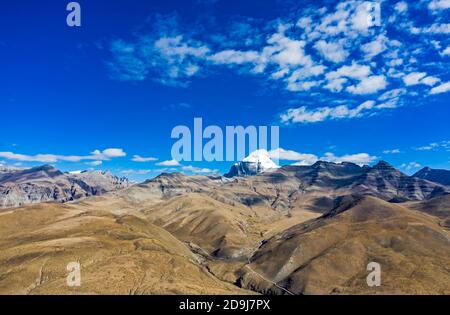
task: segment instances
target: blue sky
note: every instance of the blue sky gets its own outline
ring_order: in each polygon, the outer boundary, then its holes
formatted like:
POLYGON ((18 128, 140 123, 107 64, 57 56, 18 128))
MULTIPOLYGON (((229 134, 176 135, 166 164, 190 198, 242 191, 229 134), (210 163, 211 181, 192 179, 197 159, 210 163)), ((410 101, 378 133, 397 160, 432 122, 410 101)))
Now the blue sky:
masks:
POLYGON ((423 167, 450 168, 450 77, 449 73, 450 49, 450 0, 416 1, 381 1, 381 25, 367 25, 367 12, 361 1, 286 1, 276 0, 254 1, 216 0, 170 1, 114 0, 78 1, 81 6, 82 26, 73 28, 66 26, 66 1, 13 1, 2 5, 0 16, 0 92, 1 112, 0 163, 25 167, 49 163, 65 171, 85 169, 102 169, 137 180, 153 177, 162 171, 183 171, 190 173, 226 172, 232 162, 180 162, 179 167, 165 161, 171 161, 171 129, 178 125, 192 126, 194 117, 202 117, 204 124, 222 126, 279 125, 283 164, 308 164, 318 159, 372 164, 382 158, 409 174, 423 167))

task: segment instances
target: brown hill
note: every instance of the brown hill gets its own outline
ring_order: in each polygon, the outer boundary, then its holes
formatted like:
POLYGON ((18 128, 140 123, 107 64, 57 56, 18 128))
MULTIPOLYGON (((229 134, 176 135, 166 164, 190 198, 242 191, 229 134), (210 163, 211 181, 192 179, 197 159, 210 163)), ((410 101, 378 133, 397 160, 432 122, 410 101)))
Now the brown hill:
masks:
POLYGON ((201 259, 191 252, 188 247, 165 230, 154 225, 138 212, 119 215, 93 207, 84 207, 82 203, 75 205, 64 205, 48 203, 0 212, 0 294, 239 294, 245 291, 217 279, 202 265, 201 259), (66 267, 71 262, 81 262, 81 287, 69 287, 66 283, 67 272, 66 267))
POLYGON ((250 263, 241 269, 240 284, 244 287, 267 293, 285 294, 284 288, 296 294, 375 294, 379 293, 418 294, 450 294, 450 276, 448 264, 450 256, 450 235, 448 230, 443 230, 434 217, 414 212, 398 204, 392 204, 373 197, 365 197, 357 199, 344 199, 342 204, 329 215, 295 226, 265 241, 250 259, 250 263), (366 283, 366 267, 369 262, 377 262, 381 265, 382 275, 382 286, 369 288, 366 283))

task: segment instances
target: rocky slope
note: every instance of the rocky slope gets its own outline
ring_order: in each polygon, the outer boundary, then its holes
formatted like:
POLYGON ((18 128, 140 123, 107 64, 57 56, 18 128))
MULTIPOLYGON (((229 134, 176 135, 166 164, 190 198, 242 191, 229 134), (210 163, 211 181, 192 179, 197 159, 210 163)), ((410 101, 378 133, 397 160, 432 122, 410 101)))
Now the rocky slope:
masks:
POLYGON ((72 173, 66 174, 71 180, 76 181, 82 182, 88 185, 90 188, 92 195, 96 195, 103 194, 110 191, 126 188, 130 186, 129 180, 125 177, 119 177, 115 176, 108 172, 102 171, 83 171, 79 173, 72 173))
POLYGON ((53 201, 58 202, 65 202, 85 197, 102 194, 109 191, 124 188, 129 186, 129 182, 124 178, 118 178, 108 173, 102 172, 83 172, 79 174, 75 174, 63 173, 48 164, 30 169, 11 169, 0 173, 0 208, 18 207, 27 204, 53 201))

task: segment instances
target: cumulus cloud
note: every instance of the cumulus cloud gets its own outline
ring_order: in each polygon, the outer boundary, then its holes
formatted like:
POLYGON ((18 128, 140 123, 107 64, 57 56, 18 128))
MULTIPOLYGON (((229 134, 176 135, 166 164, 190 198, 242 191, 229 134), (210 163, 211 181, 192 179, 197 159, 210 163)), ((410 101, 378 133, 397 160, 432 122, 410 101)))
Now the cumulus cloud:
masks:
POLYGON ((126 156, 126 153, 122 150, 124 149, 116 148, 110 148, 102 151, 96 150, 92 152, 93 156, 102 157, 98 159, 101 160, 107 160, 111 158, 122 157, 126 156))
POLYGON ((322 65, 315 65, 317 66, 304 67, 300 69, 295 71, 286 79, 287 85, 288 90, 293 91, 307 91, 314 87, 319 85, 320 81, 315 80, 311 79, 320 75, 325 71, 326 67, 322 65))
POLYGON ((335 107, 318 107, 320 108, 309 109, 305 106, 288 110, 280 116, 282 122, 287 123, 311 123, 320 122, 328 120, 335 120, 352 118, 361 117, 369 113, 372 109, 376 109, 374 101, 367 101, 354 108, 350 108, 346 105, 342 105, 335 107))
POLYGON ((450 54, 450 46, 447 46, 441 53, 441 55, 445 56, 449 56, 450 54))
POLYGON ((366 153, 350 154, 341 156, 337 156, 334 154, 329 152, 324 155, 324 156, 320 158, 320 160, 332 162, 336 163, 349 162, 357 164, 362 166, 363 165, 367 165, 371 163, 377 159, 377 157, 375 156, 371 156, 370 154, 366 153))
POLYGON ((87 165, 94 166, 99 166, 103 164, 103 161, 93 161, 91 162, 86 162, 87 165))
POLYGON ((317 155, 308 153, 300 153, 292 150, 288 150, 281 148, 277 149, 269 152, 269 156, 274 159, 289 161, 296 161, 291 165, 304 166, 311 165, 319 161, 324 161, 337 163, 348 162, 354 163, 359 165, 363 165, 371 163, 378 158, 367 153, 348 154, 341 156, 337 156, 333 153, 329 152, 325 153, 320 159, 317 155))
POLYGON ((217 169, 201 168, 189 165, 187 166, 183 166, 182 169, 184 172, 188 172, 196 174, 209 174, 207 175, 215 174, 219 174, 219 172, 217 169))
POLYGON ((259 52, 253 51, 248 51, 228 50, 224 50, 211 55, 208 59, 213 62, 219 64, 236 64, 253 63, 257 63, 260 58, 259 52))
POLYGON ((417 147, 416 150, 421 151, 429 151, 440 147, 439 143, 431 143, 425 146, 417 147))
POLYGON ((450 9, 450 0, 433 0, 428 4, 428 8, 433 11, 438 10, 450 9))
POLYGON ((167 161, 163 161, 156 164, 156 165, 161 166, 170 166, 175 167, 180 166, 180 163, 176 160, 165 160, 167 161))
POLYGON ((318 160, 317 156, 313 154, 301 153, 291 150, 286 150, 282 148, 281 148, 276 149, 269 152, 269 156, 273 159, 279 160, 296 161, 295 165, 309 165, 313 164, 318 160))
POLYGON ((401 2, 396 3, 395 8, 394 6, 395 11, 399 13, 403 13, 407 12, 408 8, 408 6, 407 2, 403 1, 399 1, 401 2))
POLYGON ((112 60, 106 63, 111 73, 112 78, 123 81, 142 81, 150 77, 152 79, 166 85, 184 87, 188 85, 191 78, 201 73, 202 61, 209 53, 209 47, 201 42, 193 39, 188 34, 183 34, 180 29, 178 15, 168 15, 166 16, 156 15, 150 18, 152 27, 150 32, 136 35, 134 39, 128 40, 118 39, 111 41, 109 49, 111 54, 112 60))
POLYGON ((93 151, 90 155, 82 156, 76 156, 74 155, 70 156, 66 155, 50 154, 41 154, 31 155, 21 154, 10 152, 0 152, 0 157, 12 160, 27 162, 53 163, 60 162, 77 162, 89 160, 100 161, 108 161, 112 159, 127 156, 123 149, 114 148, 110 148, 102 151, 98 150, 93 151))
POLYGON ((430 94, 438 94, 445 93, 449 91, 450 91, 450 82, 446 82, 431 89, 430 94))
POLYGON ((328 80, 336 79, 337 78, 346 77, 354 79, 359 79, 359 80, 363 79, 367 77, 371 74, 371 71, 370 66, 366 65, 362 65, 355 62, 354 62, 350 65, 345 65, 341 67, 334 71, 327 73, 326 77, 327 77, 328 80))
POLYGON ((132 161, 137 162, 143 163, 145 162, 156 161, 159 159, 152 157, 143 157, 139 155, 134 155, 132 159, 132 161))
POLYGON ((328 81, 326 88, 333 92, 339 92, 343 89, 343 85, 348 82, 348 79, 353 79, 359 82, 354 85, 350 85, 345 90, 350 93, 359 95, 368 94, 372 94, 385 89, 387 85, 387 81, 385 75, 371 75, 372 72, 369 66, 359 64, 354 62, 350 65, 346 65, 339 68, 326 74, 326 78, 328 81))
POLYGON ((422 167, 420 166, 422 165, 418 163, 414 161, 415 162, 404 163, 399 167, 403 169, 404 169, 408 171, 422 167))
MULTIPOLYGON (((375 109, 392 109, 408 103, 404 101, 413 95, 407 91, 392 97, 379 95, 387 88, 398 89, 402 87, 418 90, 433 87, 428 93, 419 93, 421 98, 445 92, 447 85, 436 86, 440 81, 436 69, 444 66, 430 59, 429 46, 434 45, 440 59, 450 54, 449 48, 436 48, 436 44, 448 45, 441 35, 450 33, 450 24, 444 23, 443 12, 449 0, 420 1, 416 4, 408 6, 407 1, 397 1, 391 6, 385 6, 386 23, 373 27, 373 11, 367 9, 368 1, 350 0, 319 7, 311 4, 298 12, 298 21, 285 17, 270 21, 241 17, 231 17, 227 27, 212 23, 208 24, 208 32, 204 31, 205 27, 200 20, 190 25, 176 16, 161 16, 154 18, 153 28, 126 40, 122 39, 114 40, 110 44, 111 60, 107 63, 114 79, 140 81, 148 78, 167 85, 185 87, 196 77, 209 75, 215 69, 262 77, 270 81, 271 86, 281 87, 303 98, 330 101, 329 92, 338 93, 345 92, 351 104, 377 98, 384 103, 376 105, 375 109), (414 11, 428 9, 433 11, 433 18, 426 22, 414 18, 414 11)), ((333 110, 331 104, 322 108, 321 113, 314 113, 313 117, 334 117, 327 112, 352 112, 352 107, 340 107, 333 110)), ((344 115, 350 118, 360 115, 344 115)), ((305 114, 311 110, 304 108, 305 114)))
POLYGON ((384 149, 383 154, 397 154, 401 153, 400 149, 391 149, 389 150, 385 150, 384 149))
POLYGON ((433 35, 440 34, 449 34, 450 32, 450 24, 448 23, 434 23, 430 25, 423 27, 416 27, 410 24, 405 26, 409 27, 409 30, 411 34, 417 34, 415 35, 422 34, 429 34, 433 35))
POLYGON ((360 95, 367 94, 372 94, 385 89, 387 85, 387 82, 385 76, 381 75, 374 75, 363 79, 356 85, 351 86, 347 87, 347 91, 351 93, 360 95))
POLYGON ((314 48, 317 49, 320 54, 326 59, 333 62, 338 63, 342 62, 343 61, 349 56, 349 52, 343 48, 343 41, 337 42, 327 42, 324 40, 319 40, 314 44, 314 48))
POLYGON ((427 72, 413 72, 403 77, 403 82, 408 86, 423 84, 430 86, 432 86, 436 84, 436 83, 440 81, 438 78, 431 76, 427 76, 427 72))
POLYGON ((388 40, 384 34, 380 34, 375 40, 362 45, 361 50, 364 52, 367 59, 371 59, 387 49, 387 45, 386 44, 388 40))
POLYGON ((406 89, 402 88, 397 88, 399 89, 393 89, 386 92, 379 96, 378 100, 383 101, 394 99, 398 98, 399 96, 403 95, 407 92, 406 89))

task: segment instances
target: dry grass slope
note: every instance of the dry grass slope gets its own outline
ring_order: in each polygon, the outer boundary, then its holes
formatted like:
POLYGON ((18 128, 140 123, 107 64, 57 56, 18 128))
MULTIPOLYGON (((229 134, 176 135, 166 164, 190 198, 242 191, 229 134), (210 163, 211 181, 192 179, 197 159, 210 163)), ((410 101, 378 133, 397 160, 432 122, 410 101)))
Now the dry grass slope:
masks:
POLYGON ((245 291, 215 278, 199 261, 198 257, 190 251, 188 247, 162 228, 155 226, 138 213, 118 215, 99 209, 77 205, 40 204, 0 213, 0 294, 241 294, 245 291), (71 261, 79 261, 82 266, 82 287, 67 287, 66 282, 67 273, 66 266, 71 261))

